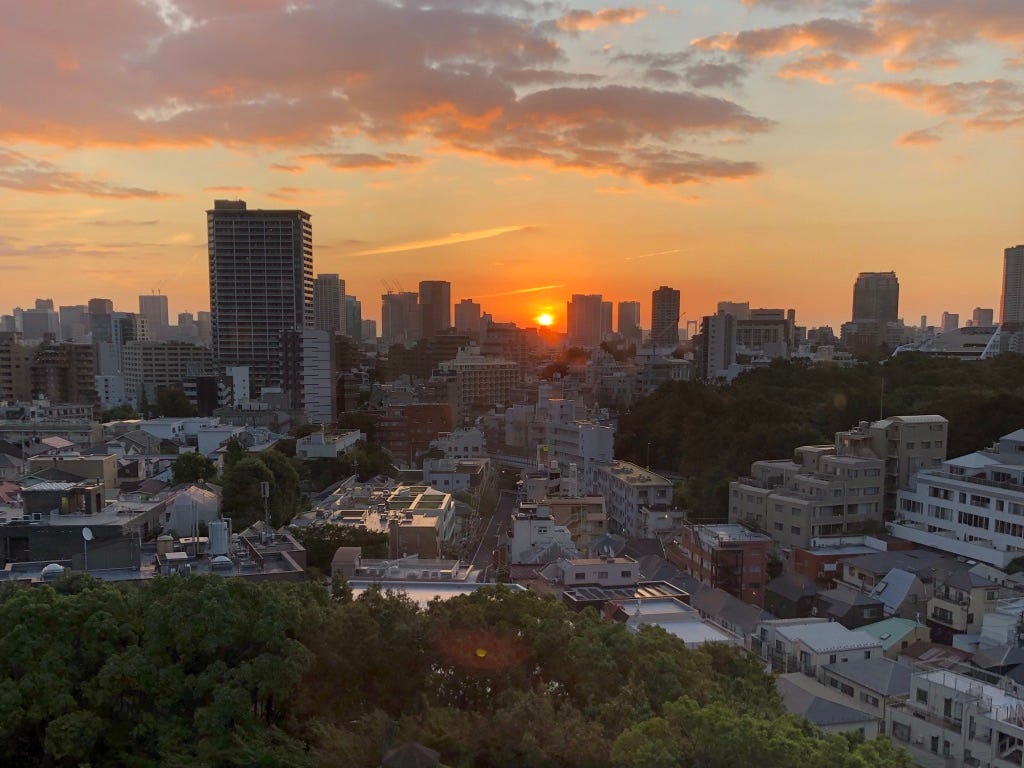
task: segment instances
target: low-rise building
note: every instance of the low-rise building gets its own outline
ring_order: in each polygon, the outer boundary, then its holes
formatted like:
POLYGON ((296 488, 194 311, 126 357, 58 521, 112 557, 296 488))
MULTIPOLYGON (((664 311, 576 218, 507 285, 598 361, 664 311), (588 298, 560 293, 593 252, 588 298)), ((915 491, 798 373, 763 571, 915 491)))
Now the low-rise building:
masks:
POLYGON ((578 557, 579 553, 568 528, 557 524, 551 515, 550 508, 542 504, 526 503, 520 505, 518 511, 512 515, 506 544, 509 564, 517 564, 553 562, 564 557, 573 558, 578 557))
POLYGON ((760 606, 764 605, 767 576, 768 554, 772 541, 770 537, 735 524, 699 525, 688 524, 683 526, 674 542, 666 547, 666 557, 673 564, 697 578, 700 582, 725 591, 743 600, 760 606))
POLYGON ((820 668, 828 664, 844 663, 853 660, 879 658, 883 655, 881 643, 869 634, 856 630, 850 630, 838 623, 822 619, 796 619, 765 621, 759 624, 754 647, 776 673, 801 672, 815 678, 820 668))
POLYGON ((882 643, 884 656, 888 659, 897 660, 900 652, 904 651, 916 642, 930 642, 930 629, 925 625, 915 620, 893 617, 881 621, 859 627, 859 629, 875 637, 882 643))
POLYGON ((328 435, 322 431, 312 433, 296 440, 296 457, 305 460, 323 458, 336 458, 342 455, 352 448, 358 442, 366 438, 359 430, 351 430, 335 435, 328 435))
POLYGON ((644 538, 652 535, 649 529, 649 516, 642 513, 642 508, 668 507, 672 501, 673 487, 670 481, 657 474, 626 461, 616 460, 610 463, 596 466, 593 475, 593 492, 605 498, 610 531, 632 537, 644 538))
POLYGON ((477 458, 475 459, 425 459, 423 463, 423 482, 442 491, 453 493, 460 491, 468 491, 486 485, 488 479, 492 478, 493 472, 489 458, 477 458))

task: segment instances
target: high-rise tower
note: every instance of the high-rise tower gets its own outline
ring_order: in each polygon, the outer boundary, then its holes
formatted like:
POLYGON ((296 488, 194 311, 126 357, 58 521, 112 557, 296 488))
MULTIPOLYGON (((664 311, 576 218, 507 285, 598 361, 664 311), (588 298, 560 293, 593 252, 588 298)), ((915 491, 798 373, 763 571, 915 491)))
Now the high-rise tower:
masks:
POLYGON ((863 321, 875 321, 882 324, 898 321, 899 285, 895 272, 889 272, 863 272, 858 275, 854 287, 852 320, 856 322, 863 321))
POLYGON ((451 327, 451 284, 446 281, 421 281, 419 285, 419 300, 421 315, 421 331, 423 338, 430 338, 440 331, 451 327))
POLYGON ((642 333, 641 328, 641 307, 639 302, 633 301, 623 301, 618 303, 617 331, 625 340, 636 343, 640 342, 642 333))
POLYGON ((652 311, 651 342, 653 346, 676 346, 679 342, 680 294, 678 290, 666 286, 662 286, 652 292, 652 311))
POLYGON ((1001 324, 1014 323, 1024 323, 1024 245, 1017 245, 1004 249, 1004 268, 1000 315, 1001 324))
POLYGON ((282 331, 313 328, 313 273, 311 216, 302 210, 248 210, 244 201, 217 200, 207 214, 213 354, 221 366, 249 366, 252 383, 258 388, 280 380, 280 336, 282 331))
POLYGON ((346 318, 346 304, 345 281, 340 279, 338 274, 319 274, 313 283, 314 326, 316 330, 331 331, 345 334, 347 325, 346 318))

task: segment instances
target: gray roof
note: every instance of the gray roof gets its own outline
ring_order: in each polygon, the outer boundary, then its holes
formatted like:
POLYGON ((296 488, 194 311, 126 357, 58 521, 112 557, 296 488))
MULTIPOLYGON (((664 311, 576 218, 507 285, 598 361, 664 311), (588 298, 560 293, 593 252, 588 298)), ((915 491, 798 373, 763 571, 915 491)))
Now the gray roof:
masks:
POLYGON ((967 591, 969 591, 975 588, 998 587, 998 584, 979 574, 972 571, 971 567, 965 564, 953 571, 947 578, 945 582, 948 586, 967 591))
POLYGON ((956 564, 955 558, 942 553, 919 550, 894 550, 859 556, 846 560, 845 564, 880 575, 886 574, 896 567, 919 576, 928 576, 931 571, 956 564))
POLYGON ((857 659, 842 663, 825 665, 824 669, 861 686, 886 696, 909 694, 912 670, 910 666, 901 664, 887 658, 879 657, 870 659, 857 659))
POLYGON ((664 558, 658 555, 647 555, 639 560, 639 569, 644 578, 648 580, 662 580, 666 581, 672 579, 680 573, 679 569, 664 558))
POLYGON ((1016 666, 1024 663, 1024 649, 1015 645, 1003 645, 990 648, 980 649, 976 652, 972 660, 975 665, 983 669, 992 670, 1004 667, 1016 666))
POLYGON ((873 716, 859 710, 819 697, 788 680, 780 677, 776 681, 776 687, 788 712, 805 718, 816 726, 838 725, 863 722, 873 720, 873 716))
POLYGON ((915 575, 899 568, 893 568, 875 586, 871 593, 873 597, 882 601, 884 605, 884 611, 886 615, 893 615, 906 599, 916 579, 915 575))
POLYGON ((772 614, 755 605, 748 604, 721 589, 711 588, 691 593, 691 606, 726 626, 746 636, 754 632, 760 622, 775 619, 772 614))
POLYGON ((792 602, 796 602, 807 597, 813 597, 819 593, 815 580, 798 573, 786 571, 766 584, 766 592, 772 592, 792 602))
POLYGON ((591 555, 594 556, 607 552, 614 556, 618 556, 627 542, 624 537, 614 534, 606 533, 590 541, 589 548, 591 555))

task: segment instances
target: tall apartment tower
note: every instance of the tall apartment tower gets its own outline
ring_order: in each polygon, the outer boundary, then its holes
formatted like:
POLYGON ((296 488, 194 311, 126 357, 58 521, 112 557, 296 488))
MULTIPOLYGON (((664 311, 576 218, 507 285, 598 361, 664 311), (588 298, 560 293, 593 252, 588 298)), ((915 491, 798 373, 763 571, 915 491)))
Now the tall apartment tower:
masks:
POLYGON ((480 333, 481 305, 469 299, 464 299, 456 305, 454 310, 456 331, 460 334, 465 334, 474 337, 478 337, 480 333))
POLYGON ((1014 323, 1024 323, 1024 245, 1017 245, 1004 249, 1004 268, 1000 315, 1001 324, 1014 323))
POLYGON ((361 308, 361 302, 354 296, 346 294, 345 299, 346 323, 346 334, 356 342, 360 342, 365 339, 370 340, 375 340, 375 336, 373 339, 368 339, 363 331, 361 308))
POLYGON ((421 332, 423 338, 430 338, 440 331, 451 328, 451 283, 446 281, 421 281, 419 285, 419 300, 421 315, 421 332))
POLYGON ((340 279, 338 274, 319 274, 313 283, 314 329, 319 330, 346 333, 347 319, 345 281, 340 279))
POLYGON ((613 332, 613 303, 610 301, 602 301, 601 306, 601 330, 602 340, 613 332))
POLYGON ((954 331, 959 328, 959 313, 942 312, 941 327, 943 333, 954 331))
POLYGON ((856 322, 861 321, 875 321, 881 324, 898 321, 899 285, 895 272, 863 272, 858 275, 854 287, 852 320, 856 322))
POLYGON ((259 388, 280 380, 280 336, 284 330, 313 328, 313 271, 311 215, 301 210, 248 210, 244 201, 216 200, 213 209, 207 211, 213 357, 220 365, 230 367, 249 366, 252 385, 259 388))
POLYGON ((676 346, 679 342, 680 294, 678 290, 666 286, 662 286, 652 292, 652 311, 651 342, 653 346, 676 346))
POLYGON ((586 347, 594 347, 599 346, 602 340, 602 296, 598 294, 583 295, 574 293, 567 305, 567 328, 569 344, 577 346, 586 347))
POLYGON ((386 345, 400 344, 411 346, 422 337, 422 318, 418 301, 419 295, 413 292, 398 292, 382 294, 382 338, 386 345))
POLYGON ((152 295, 139 295, 139 314, 146 318, 149 329, 155 338, 161 338, 163 330, 169 326, 168 300, 166 295, 154 294, 152 295))
POLYGON ((977 307, 973 309, 972 320, 973 327, 990 327, 994 325, 994 309, 977 307))
POLYGON ((642 334, 640 320, 641 308, 639 302, 633 301, 624 301, 618 303, 618 318, 617 331, 625 340, 638 343, 641 339, 642 334))

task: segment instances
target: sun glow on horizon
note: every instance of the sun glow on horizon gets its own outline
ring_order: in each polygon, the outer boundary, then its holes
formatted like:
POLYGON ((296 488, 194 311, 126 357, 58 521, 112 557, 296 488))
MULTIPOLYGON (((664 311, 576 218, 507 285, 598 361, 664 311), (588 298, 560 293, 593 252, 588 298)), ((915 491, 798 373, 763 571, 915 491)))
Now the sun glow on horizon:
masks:
POLYGON ((554 322, 553 316, 549 313, 543 313, 537 316, 536 320, 539 325, 545 327, 550 327, 554 322))

